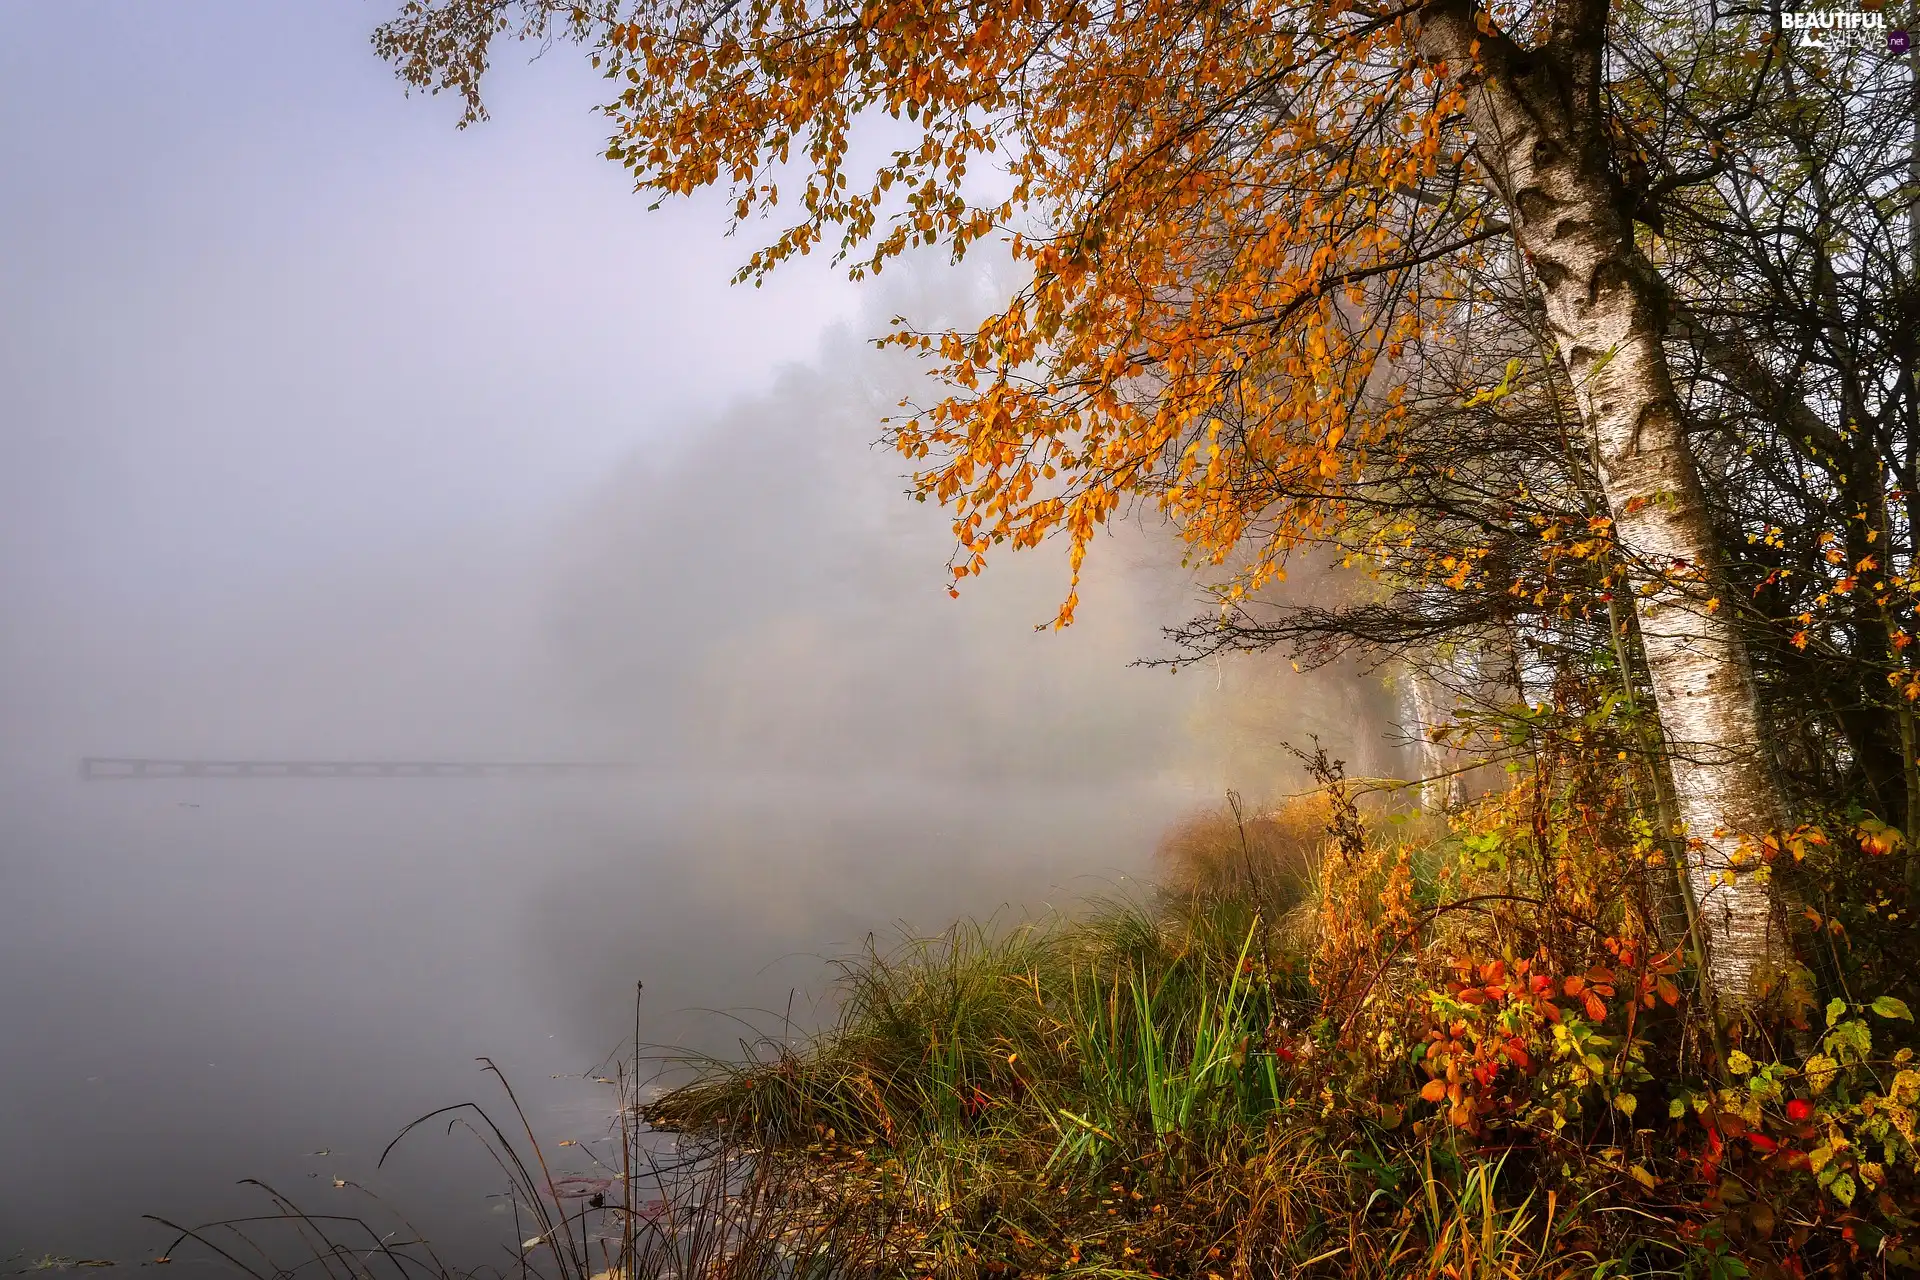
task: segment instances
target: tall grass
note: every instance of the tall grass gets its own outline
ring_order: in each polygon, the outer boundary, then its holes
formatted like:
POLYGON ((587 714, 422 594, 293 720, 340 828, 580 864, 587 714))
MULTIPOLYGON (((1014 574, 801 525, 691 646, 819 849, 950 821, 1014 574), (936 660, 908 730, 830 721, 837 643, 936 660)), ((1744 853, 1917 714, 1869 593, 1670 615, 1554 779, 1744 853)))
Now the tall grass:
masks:
POLYGON ((1209 1135, 1256 1123, 1276 1105, 1277 1079, 1264 1037, 1300 980, 1259 960, 1268 923, 1243 900, 1221 898, 1188 904, 1178 912, 1149 902, 1105 902, 1080 918, 1032 923, 997 935, 976 924, 963 924, 934 939, 910 939, 887 953, 872 948, 842 966, 838 1024, 800 1052, 770 1038, 734 1061, 702 1060, 702 1078, 648 1108, 655 1122, 688 1129, 726 1129, 772 1144, 830 1136, 841 1143, 887 1143, 1028 1129, 1034 1120, 1063 1135, 1054 1160, 1160 1145, 1205 1146, 1209 1135))
POLYGON ((1413 1042, 1397 1041, 1395 1027, 1419 1025, 1437 965, 1409 925, 1435 890, 1431 831, 1375 852, 1357 814, 1320 801, 1255 815, 1231 797, 1228 806, 1181 824, 1160 850, 1168 887, 1150 897, 1090 902, 1081 912, 998 929, 973 923, 855 955, 841 965, 838 1020, 812 1041, 746 1044, 736 1059, 691 1062, 696 1078, 646 1108, 653 1124, 797 1152, 841 1176, 840 1192, 893 1222, 883 1272, 974 1279, 1020 1274, 1191 1277, 1204 1280, 1265 1276, 1509 1278, 1693 1274, 1702 1256, 1666 1217, 1664 1244, 1641 1248, 1629 1214, 1597 1214, 1585 1195, 1617 1197, 1626 1178, 1619 1155, 1511 1127, 1500 1140, 1437 1117, 1413 1042), (1379 1008, 1361 1041, 1329 1007, 1329 978, 1342 1008, 1379 1008), (1311 979, 1312 965, 1350 954, 1354 962, 1311 979), (1308 834, 1328 826, 1342 835, 1337 847, 1308 834), (1400 916, 1368 895, 1398 894, 1400 916), (1567 1177, 1567 1161, 1593 1173, 1567 1177))
POLYGON ((973 1277, 1014 1273, 1522 1277, 1574 1274, 1584 1254, 1559 1236, 1558 1206, 1503 1186, 1507 1164, 1403 1138, 1366 1156, 1327 1147, 1314 1075, 1284 1060, 1278 1045, 1297 1038, 1308 1007, 1303 965, 1249 894, 1231 889, 1096 904, 1085 913, 995 932, 975 924, 858 955, 841 966, 843 1000, 836 1025, 799 1049, 770 1038, 735 1061, 700 1061, 700 1077, 646 1108, 653 1123, 803 1151, 899 1218, 887 1270, 973 1277))
POLYGON ((1205 1137, 1234 1125, 1251 1123, 1282 1100, 1272 1057, 1253 1047, 1262 1032, 1255 1007, 1256 986, 1250 957, 1261 922, 1257 916, 1234 960, 1224 991, 1201 981, 1193 992, 1183 992, 1178 970, 1154 972, 1142 961, 1124 973, 1114 972, 1104 993, 1090 975, 1084 988, 1076 971, 1064 1019, 1078 1067, 1077 1100, 1094 1118, 1059 1105, 1055 1127, 1061 1135, 1050 1162, 1087 1163, 1120 1144, 1115 1132, 1143 1132, 1158 1143, 1203 1146, 1205 1137), (1186 1004, 1185 1016, 1168 1014, 1163 1005, 1186 1004))

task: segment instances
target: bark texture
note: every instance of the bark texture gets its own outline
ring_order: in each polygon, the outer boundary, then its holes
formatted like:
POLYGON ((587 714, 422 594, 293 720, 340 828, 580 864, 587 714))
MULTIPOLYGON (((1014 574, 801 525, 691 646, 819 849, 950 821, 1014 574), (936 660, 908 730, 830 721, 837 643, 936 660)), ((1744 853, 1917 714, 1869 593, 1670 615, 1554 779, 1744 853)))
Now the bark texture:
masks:
POLYGON ((1460 774, 1460 751, 1436 736, 1436 731, 1446 729, 1451 719, 1447 691, 1429 674, 1417 670, 1409 675, 1413 718, 1412 728, 1416 734, 1421 772, 1420 806, 1430 812, 1444 812, 1457 806, 1466 799, 1464 782, 1460 774))
POLYGON ((1625 203, 1610 171, 1599 84, 1607 6, 1594 0, 1562 0, 1543 46, 1526 50, 1497 32, 1480 29, 1466 0, 1445 0, 1422 11, 1417 36, 1421 53, 1464 90, 1478 159, 1511 216, 1513 231, 1540 282, 1548 317, 1596 448, 1618 542, 1633 568, 1636 612, 1662 730, 1671 756, 1676 808, 1693 846, 1687 869, 1704 929, 1712 987, 1728 1013, 1751 1004, 1786 956, 1784 929, 1772 892, 1751 861, 1741 867, 1741 835, 1760 838, 1781 824, 1779 792, 1764 744, 1758 698, 1733 610, 1714 608, 1722 566, 1663 347, 1665 289, 1636 246, 1625 203))
POLYGON ((1418 795, 1422 809, 1442 813, 1508 785, 1504 767, 1477 759, 1476 753, 1452 739, 1446 731, 1460 729, 1464 711, 1512 708, 1523 697, 1513 677, 1512 644, 1501 635, 1493 632, 1461 637, 1442 652, 1434 652, 1406 670, 1410 720, 1407 727, 1416 738, 1422 780, 1418 795))

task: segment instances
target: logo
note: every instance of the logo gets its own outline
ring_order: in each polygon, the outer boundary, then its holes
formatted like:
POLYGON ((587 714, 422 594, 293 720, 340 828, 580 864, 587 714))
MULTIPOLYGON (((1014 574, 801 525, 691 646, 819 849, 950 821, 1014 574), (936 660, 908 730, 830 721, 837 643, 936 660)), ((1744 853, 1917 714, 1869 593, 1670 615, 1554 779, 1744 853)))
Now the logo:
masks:
POLYGON ((1842 50, 1884 47, 1891 54, 1904 54, 1911 46, 1910 33, 1903 29, 1889 30, 1885 14, 1881 11, 1838 7, 1780 13, 1781 31, 1795 34, 1807 46, 1842 50))

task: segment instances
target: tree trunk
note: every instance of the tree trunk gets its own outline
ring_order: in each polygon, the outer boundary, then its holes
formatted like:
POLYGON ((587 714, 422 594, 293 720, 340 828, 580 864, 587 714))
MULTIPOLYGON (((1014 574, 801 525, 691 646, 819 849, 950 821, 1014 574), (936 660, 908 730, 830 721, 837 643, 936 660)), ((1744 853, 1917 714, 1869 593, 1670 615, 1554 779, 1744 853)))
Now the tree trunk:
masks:
POLYGON ((1411 727, 1418 736, 1419 757, 1422 774, 1419 792, 1421 808, 1429 812, 1442 813, 1457 807, 1465 798, 1464 781, 1460 774, 1460 752, 1435 735, 1449 726, 1452 717, 1447 706, 1449 694, 1429 672, 1412 668, 1408 670, 1413 718, 1411 727))
MULTIPOLYGON (((1908 162, 1908 291, 1920 299, 1920 45, 1909 50, 1912 128, 1908 162)), ((1920 891, 1920 763, 1914 710, 1902 698, 1900 723, 1903 772, 1906 782, 1907 883, 1912 890, 1920 891)), ((1920 398, 1920 370, 1909 365, 1907 373, 1909 429, 1908 459, 1912 458, 1913 441, 1920 438, 1920 409, 1914 402, 1920 398)), ((1890 537, 1884 554, 1891 560, 1892 548, 1890 537)), ((1904 670, 1905 662, 1897 662, 1897 667, 1904 670)))
POLYGON ((1638 619, 1661 727, 1672 759, 1676 806, 1691 843, 1687 867, 1706 935, 1710 983, 1729 1014, 1755 1003, 1786 956, 1785 934, 1772 892, 1751 861, 1742 867, 1741 835, 1759 838, 1781 825, 1780 793, 1765 750, 1757 695, 1732 608, 1719 608, 1721 565, 1700 479, 1688 447, 1663 345, 1665 290, 1636 243, 1609 165, 1599 88, 1606 5, 1588 0, 1562 0, 1544 48, 1526 51, 1499 33, 1480 31, 1467 0, 1444 0, 1422 13, 1416 39, 1423 58, 1440 65, 1465 95, 1476 156, 1510 215, 1514 235, 1537 275, 1561 356, 1574 385, 1585 427, 1594 436, 1617 541, 1633 570, 1638 619))

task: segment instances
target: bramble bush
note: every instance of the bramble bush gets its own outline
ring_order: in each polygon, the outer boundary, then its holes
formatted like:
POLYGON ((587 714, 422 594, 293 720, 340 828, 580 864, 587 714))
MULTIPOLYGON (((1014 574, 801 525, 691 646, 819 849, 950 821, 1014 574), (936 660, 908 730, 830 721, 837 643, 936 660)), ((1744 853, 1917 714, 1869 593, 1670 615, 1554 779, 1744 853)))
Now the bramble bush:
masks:
POLYGON ((1361 1125, 1506 1160, 1506 1170, 1589 1212, 1583 1247, 1618 1260, 1634 1250, 1601 1225, 1600 1210, 1635 1221, 1639 1255, 1662 1251, 1725 1275, 1916 1267, 1915 1205, 1920 1205, 1920 1151, 1913 1143, 1920 1074, 1913 1065, 1913 1017, 1891 978, 1914 943, 1896 859, 1900 833, 1859 812, 1834 816, 1852 835, 1843 842, 1813 823, 1756 843, 1752 873, 1775 876, 1802 909, 1797 941, 1803 961, 1774 976, 1770 1000, 1755 1015, 1722 1028, 1705 998, 1673 867, 1680 842, 1639 815, 1632 773, 1544 742, 1506 790, 1466 807, 1437 840, 1367 841, 1348 782, 1321 768, 1337 810, 1327 857, 1318 988, 1324 1003, 1314 1030, 1329 1118, 1343 1109, 1361 1125), (1884 988, 1855 997, 1863 978, 1884 988))

